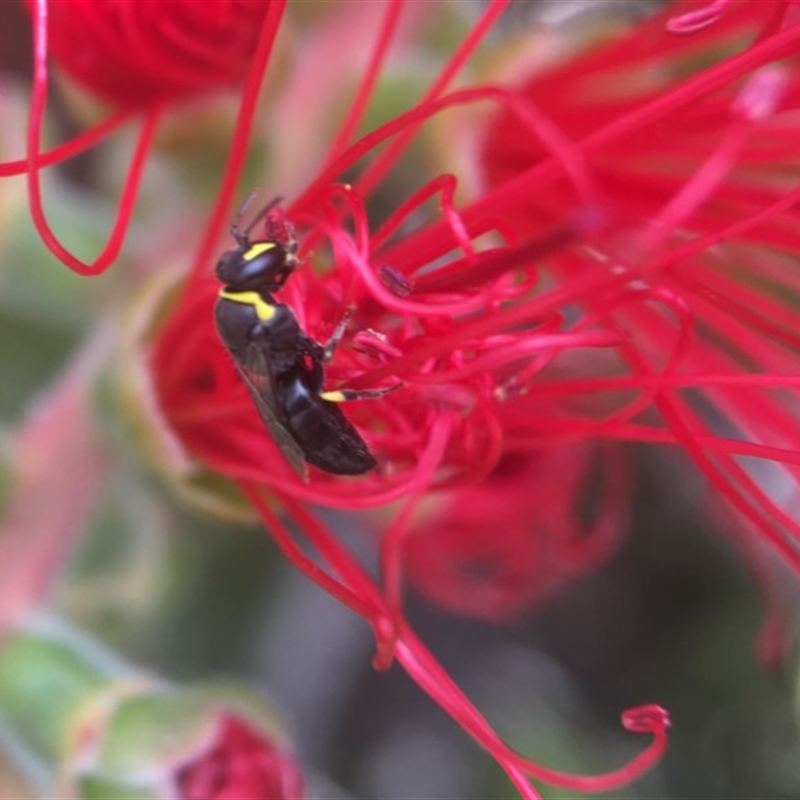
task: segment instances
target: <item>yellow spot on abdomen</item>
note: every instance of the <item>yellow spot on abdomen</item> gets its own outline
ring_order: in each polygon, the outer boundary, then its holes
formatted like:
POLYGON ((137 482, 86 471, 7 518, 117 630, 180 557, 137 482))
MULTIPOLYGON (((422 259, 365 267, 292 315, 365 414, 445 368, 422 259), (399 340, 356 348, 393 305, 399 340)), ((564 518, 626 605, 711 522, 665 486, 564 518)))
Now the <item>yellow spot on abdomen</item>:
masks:
POLYGON ((330 391, 326 391, 319 394, 321 398, 330 402, 345 402, 347 399, 343 392, 335 390, 330 391))

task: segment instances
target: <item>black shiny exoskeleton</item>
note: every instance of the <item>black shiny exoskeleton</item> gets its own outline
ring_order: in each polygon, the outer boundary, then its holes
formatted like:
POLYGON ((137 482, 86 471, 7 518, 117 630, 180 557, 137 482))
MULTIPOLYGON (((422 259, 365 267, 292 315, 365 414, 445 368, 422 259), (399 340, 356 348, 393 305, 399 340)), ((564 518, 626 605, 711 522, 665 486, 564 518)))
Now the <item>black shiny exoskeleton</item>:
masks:
POLYGON ((359 476, 374 467, 376 462, 362 438, 340 409, 339 402, 383 395, 386 390, 360 392, 352 390, 325 391, 323 364, 330 358, 344 331, 346 318, 341 321, 328 344, 323 347, 301 329, 292 310, 286 305, 276 301, 272 294, 281 288, 297 266, 296 243, 288 223, 281 223, 281 237, 268 227, 268 238, 251 241, 248 233, 279 202, 277 198, 264 208, 244 231, 239 230, 243 208, 230 228, 238 247, 224 253, 216 265, 216 275, 223 284, 215 308, 215 320, 219 334, 233 358, 266 426, 287 460, 303 479, 307 480, 306 461, 330 473, 359 476))

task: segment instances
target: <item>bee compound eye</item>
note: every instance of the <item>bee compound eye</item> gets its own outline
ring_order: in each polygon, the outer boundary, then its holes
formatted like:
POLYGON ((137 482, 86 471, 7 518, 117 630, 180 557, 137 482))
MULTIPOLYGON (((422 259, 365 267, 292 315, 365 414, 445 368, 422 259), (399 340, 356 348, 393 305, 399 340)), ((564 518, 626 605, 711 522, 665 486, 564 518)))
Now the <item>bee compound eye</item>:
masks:
POLYGON ((218 279, 225 283, 236 282, 240 276, 244 265, 241 249, 233 249, 225 252, 221 255, 217 262, 215 271, 218 279))

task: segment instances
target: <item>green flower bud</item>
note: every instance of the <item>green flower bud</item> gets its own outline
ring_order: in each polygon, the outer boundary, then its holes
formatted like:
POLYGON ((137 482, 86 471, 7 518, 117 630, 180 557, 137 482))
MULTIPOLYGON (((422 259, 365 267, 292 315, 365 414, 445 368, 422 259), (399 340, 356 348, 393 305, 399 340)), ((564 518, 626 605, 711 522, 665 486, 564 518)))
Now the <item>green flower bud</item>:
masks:
POLYGON ((53 622, 37 622, 8 635, 0 652, 0 723, 17 750, 48 768, 54 796, 92 800, 228 800, 235 798, 302 798, 304 779, 273 716, 258 697, 239 687, 219 686, 178 687, 137 672, 83 637, 53 622))

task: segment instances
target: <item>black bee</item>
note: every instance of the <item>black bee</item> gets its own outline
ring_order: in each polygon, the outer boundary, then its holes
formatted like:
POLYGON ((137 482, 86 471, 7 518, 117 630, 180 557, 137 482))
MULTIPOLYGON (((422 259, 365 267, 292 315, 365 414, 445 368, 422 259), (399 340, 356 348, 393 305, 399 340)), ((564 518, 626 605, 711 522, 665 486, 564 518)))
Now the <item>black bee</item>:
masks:
POLYGON ((267 428, 289 463, 304 480, 308 480, 306 462, 330 473, 359 476, 373 468, 377 463, 362 438, 340 409, 340 402, 381 396, 395 387, 369 391, 342 390, 324 391, 324 366, 331 357, 346 328, 347 314, 340 322, 328 343, 324 347, 301 330, 293 311, 273 297, 298 266, 297 243, 288 222, 281 225, 283 242, 277 237, 278 231, 268 229, 267 238, 250 241, 249 232, 281 200, 277 197, 261 210, 243 232, 238 227, 249 200, 243 205, 231 226, 231 232, 238 246, 222 254, 216 265, 216 275, 223 284, 215 306, 215 322, 221 338, 232 357, 267 428))

